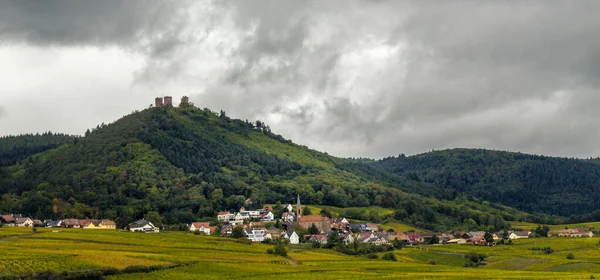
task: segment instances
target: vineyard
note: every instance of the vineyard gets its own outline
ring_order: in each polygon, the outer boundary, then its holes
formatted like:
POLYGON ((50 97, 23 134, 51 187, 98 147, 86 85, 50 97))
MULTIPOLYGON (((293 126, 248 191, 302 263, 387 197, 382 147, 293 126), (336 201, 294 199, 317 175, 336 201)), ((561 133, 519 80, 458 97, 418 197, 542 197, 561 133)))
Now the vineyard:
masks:
POLYGON ((410 247, 394 251, 398 261, 381 260, 381 253, 376 260, 361 256, 349 256, 326 249, 312 249, 307 246, 289 247, 289 258, 267 254, 266 250, 273 246, 264 244, 244 244, 232 239, 195 235, 182 232, 165 232, 158 234, 148 234, 112 231, 101 231, 74 229, 39 229, 36 234, 26 228, 5 228, 0 228, 0 277, 34 275, 45 272, 66 273, 82 273, 98 271, 109 271, 120 274, 106 277, 118 279, 196 279, 200 277, 208 279, 262 279, 269 277, 300 279, 304 278, 323 279, 415 279, 439 277, 462 279, 488 278, 493 279, 555 279, 559 278, 588 279, 592 276, 600 277, 600 252, 597 238, 552 238, 515 240, 513 245, 486 247, 463 245, 410 247), (468 261, 464 256, 472 251, 487 256, 486 265, 478 267, 464 267, 468 261), (554 251, 549 254, 539 248, 551 247, 554 251), (566 258, 570 254, 574 255, 572 259, 566 258))

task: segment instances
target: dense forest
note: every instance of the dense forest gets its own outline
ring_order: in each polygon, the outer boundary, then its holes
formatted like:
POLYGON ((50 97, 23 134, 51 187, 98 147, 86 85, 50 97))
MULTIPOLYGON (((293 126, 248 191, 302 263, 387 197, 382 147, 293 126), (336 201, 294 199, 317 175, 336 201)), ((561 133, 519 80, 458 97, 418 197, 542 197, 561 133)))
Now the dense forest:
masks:
POLYGON ((15 136, 8 136, 0 137, 0 167, 14 165, 20 160, 22 160, 30 156, 59 146, 68 142, 74 141, 77 137, 63 134, 54 134, 51 132, 46 132, 42 134, 27 134, 15 136))
POLYGON ((531 213, 539 212, 570 217, 573 221, 596 220, 600 217, 600 212, 594 212, 600 209, 600 162, 596 159, 583 159, 561 158, 479 149, 453 149, 427 153, 413 156, 405 156, 391 157, 368 163, 373 166, 419 182, 428 183, 442 190, 453 190, 457 193, 507 205, 531 213))
POLYGON ((541 214, 531 215, 506 206, 460 195, 452 190, 441 190, 433 185, 383 171, 357 161, 338 158, 295 144, 272 132, 268 126, 260 121, 251 122, 229 118, 224 111, 219 113, 190 106, 176 108, 170 107, 152 108, 130 114, 111 124, 103 124, 85 133, 84 137, 72 139, 57 147, 32 155, 23 152, 16 164, 0 168, 0 212, 28 214, 40 218, 59 218, 63 217, 115 219, 120 226, 142 217, 152 219, 158 224, 186 223, 200 219, 214 216, 217 211, 239 209, 249 197, 254 204, 247 207, 261 207, 263 203, 290 203, 299 194, 304 204, 315 204, 342 207, 354 206, 365 207, 374 205, 396 209, 395 219, 421 227, 436 230, 456 228, 471 229, 500 229, 508 226, 506 221, 521 220, 549 223, 563 221, 559 218, 541 214))

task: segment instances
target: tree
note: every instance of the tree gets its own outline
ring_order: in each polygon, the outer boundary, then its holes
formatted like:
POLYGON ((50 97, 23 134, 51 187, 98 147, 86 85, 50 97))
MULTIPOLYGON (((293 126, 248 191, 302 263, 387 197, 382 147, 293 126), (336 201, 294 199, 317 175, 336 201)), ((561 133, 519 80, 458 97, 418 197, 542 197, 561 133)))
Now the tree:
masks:
POLYGON ((494 242, 493 235, 491 233, 487 232, 486 232, 484 236, 484 239, 487 241, 485 242, 492 243, 494 242))
POLYGON ((308 230, 309 234, 319 234, 319 231, 316 225, 313 223, 309 228, 308 230))
POLYGON ((303 216, 312 215, 312 212, 310 208, 305 206, 306 207, 302 208, 302 214, 303 216))
POLYGON ((439 242, 439 238, 438 236, 434 234, 431 239, 430 244, 438 244, 439 242))
POLYGON ((339 241, 339 234, 338 232, 334 230, 329 235, 327 241, 327 245, 329 248, 333 248, 339 241))
POLYGON ((163 224, 161 215, 156 211, 149 211, 146 215, 145 219, 148 221, 149 221, 155 226, 160 228, 163 224))
POLYGON ((321 208, 320 214, 323 216, 327 217, 331 219, 332 218, 332 214, 331 213, 327 208, 323 208, 322 210, 321 208))
POLYGON ((231 237, 236 239, 245 237, 244 229, 241 227, 235 227, 232 231, 230 238, 231 237))

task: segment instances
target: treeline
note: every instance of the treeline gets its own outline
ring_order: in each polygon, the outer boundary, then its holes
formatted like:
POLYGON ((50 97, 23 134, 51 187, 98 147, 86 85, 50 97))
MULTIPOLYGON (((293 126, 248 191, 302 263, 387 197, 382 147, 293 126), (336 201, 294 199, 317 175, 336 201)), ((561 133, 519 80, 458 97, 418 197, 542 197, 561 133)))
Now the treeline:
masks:
POLYGON ((517 153, 483 150, 454 149, 427 153, 410 157, 402 156, 385 158, 371 165, 415 181, 428 183, 442 190, 453 190, 460 194, 466 195, 511 206, 532 213, 543 213, 564 216, 585 220, 595 215, 588 214, 600 209, 600 165, 597 160, 588 160, 540 156, 517 153))

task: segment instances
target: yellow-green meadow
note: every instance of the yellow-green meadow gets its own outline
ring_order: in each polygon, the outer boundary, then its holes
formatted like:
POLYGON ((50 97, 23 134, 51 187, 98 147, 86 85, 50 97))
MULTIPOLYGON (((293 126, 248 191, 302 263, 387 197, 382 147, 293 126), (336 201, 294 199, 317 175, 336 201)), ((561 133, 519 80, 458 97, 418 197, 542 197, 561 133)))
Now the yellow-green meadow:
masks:
POLYGON ((41 228, 34 234, 30 228, 14 228, 2 227, 0 231, 0 276, 23 276, 46 271, 60 272, 95 271, 111 268, 122 270, 128 267, 152 266, 165 268, 147 273, 123 273, 109 277, 116 279, 215 279, 263 279, 267 277, 287 277, 293 279, 415 279, 440 278, 469 279, 587 279, 600 276, 600 253, 599 238, 547 238, 514 240, 512 245, 500 245, 493 247, 484 247, 468 245, 429 245, 409 247, 394 251, 398 261, 387 261, 379 259, 368 259, 364 256, 349 256, 327 249, 313 249, 308 246, 288 246, 289 258, 267 254, 266 250, 274 246, 263 244, 244 244, 232 239, 197 235, 184 232, 162 232, 158 234, 151 234, 98 230, 68 229, 49 229, 41 228), (463 255, 472 251, 488 255, 486 266, 475 268, 464 267, 466 260, 463 255), (549 255, 534 248, 550 247, 555 251, 549 255), (566 259, 569 253, 574 255, 574 259, 566 259), (168 268, 172 264, 182 265, 180 267, 168 268))

